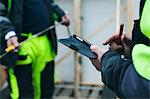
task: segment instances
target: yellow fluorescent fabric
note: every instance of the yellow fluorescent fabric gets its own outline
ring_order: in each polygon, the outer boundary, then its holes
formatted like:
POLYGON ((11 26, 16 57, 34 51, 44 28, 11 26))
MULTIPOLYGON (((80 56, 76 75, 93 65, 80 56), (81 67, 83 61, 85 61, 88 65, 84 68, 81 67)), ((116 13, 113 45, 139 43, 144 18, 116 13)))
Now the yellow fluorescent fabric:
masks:
POLYGON ((140 24, 141 30, 144 34, 144 35, 150 39, 150 0, 146 0, 142 13, 140 24))
POLYGON ((148 79, 149 81, 150 79, 150 47, 143 44, 139 44, 135 45, 132 51, 132 58, 134 66, 136 70, 139 74, 140 75, 144 78, 148 79))

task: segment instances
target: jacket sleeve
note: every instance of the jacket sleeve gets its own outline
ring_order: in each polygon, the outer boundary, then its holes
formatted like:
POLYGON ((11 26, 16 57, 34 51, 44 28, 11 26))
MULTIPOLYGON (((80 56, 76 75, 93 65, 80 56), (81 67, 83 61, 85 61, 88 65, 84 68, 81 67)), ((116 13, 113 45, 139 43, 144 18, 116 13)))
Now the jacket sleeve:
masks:
POLYGON ((116 93, 118 97, 125 98, 149 98, 150 94, 149 91, 150 93, 149 85, 150 81, 146 79, 145 79, 139 75, 135 69, 134 65, 133 65, 131 60, 129 59, 125 59, 118 53, 110 50, 104 54, 101 61, 101 65, 102 79, 103 82, 116 93))
POLYGON ((121 88, 123 93, 125 97, 133 99, 133 98, 135 99, 139 98, 140 99, 149 99, 150 97, 150 92, 149 94, 150 90, 150 81, 140 76, 137 72, 133 64, 131 64, 126 70, 124 74, 124 76, 121 84, 121 88))
POLYGON ((5 5, 4 6, 4 2, 3 4, 1 0, 0 3, 0 53, 3 53, 5 48, 6 48, 6 43, 5 36, 8 32, 13 31, 15 31, 15 29, 11 22, 7 17, 7 9, 5 5))
POLYGON ((8 15, 7 10, 7 9, 5 5, 0 1, 0 37, 4 37, 6 33, 8 33, 10 31, 15 31, 15 29, 13 25, 9 19, 7 17, 7 13, 8 15))
POLYGON ((53 2, 52 5, 53 12, 53 16, 54 20, 59 21, 61 21, 61 17, 65 15, 65 13, 57 4, 53 2))
POLYGON ((118 97, 124 97, 124 96, 122 92, 121 86, 124 75, 125 72, 128 67, 131 63, 131 60, 129 59, 125 59, 120 56, 122 55, 118 53, 110 50, 104 54, 101 60, 101 68, 102 76, 102 80, 104 83, 105 84, 116 93, 118 97))

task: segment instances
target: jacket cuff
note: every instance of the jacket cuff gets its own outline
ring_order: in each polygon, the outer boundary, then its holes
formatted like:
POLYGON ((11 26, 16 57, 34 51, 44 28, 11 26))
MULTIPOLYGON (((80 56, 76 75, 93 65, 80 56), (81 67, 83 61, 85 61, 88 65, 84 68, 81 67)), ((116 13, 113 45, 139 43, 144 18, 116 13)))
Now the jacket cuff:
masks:
POLYGON ((16 36, 16 33, 13 31, 8 32, 5 36, 5 40, 8 40, 10 37, 15 36, 16 36))

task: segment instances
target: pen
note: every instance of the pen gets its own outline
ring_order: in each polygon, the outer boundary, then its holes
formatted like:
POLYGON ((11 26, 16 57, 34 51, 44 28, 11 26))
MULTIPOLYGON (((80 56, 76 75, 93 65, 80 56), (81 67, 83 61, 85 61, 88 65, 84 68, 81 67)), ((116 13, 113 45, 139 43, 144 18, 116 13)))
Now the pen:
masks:
POLYGON ((121 24, 120 27, 119 35, 118 42, 117 42, 120 46, 122 44, 121 39, 122 33, 123 35, 123 30, 124 24, 121 24))

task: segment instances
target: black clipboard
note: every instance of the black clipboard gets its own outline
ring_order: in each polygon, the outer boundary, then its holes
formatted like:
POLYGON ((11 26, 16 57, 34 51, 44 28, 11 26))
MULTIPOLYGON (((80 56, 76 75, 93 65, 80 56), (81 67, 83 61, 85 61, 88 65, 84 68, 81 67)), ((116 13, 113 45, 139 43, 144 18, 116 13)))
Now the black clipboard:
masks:
POLYGON ((89 58, 93 58, 91 59, 97 58, 97 54, 96 54, 90 50, 90 48, 91 44, 85 40, 79 37, 80 36, 73 35, 68 38, 62 39, 58 39, 59 42, 72 49, 73 50, 78 52, 83 55, 88 57, 89 58))

